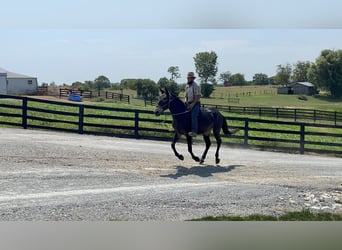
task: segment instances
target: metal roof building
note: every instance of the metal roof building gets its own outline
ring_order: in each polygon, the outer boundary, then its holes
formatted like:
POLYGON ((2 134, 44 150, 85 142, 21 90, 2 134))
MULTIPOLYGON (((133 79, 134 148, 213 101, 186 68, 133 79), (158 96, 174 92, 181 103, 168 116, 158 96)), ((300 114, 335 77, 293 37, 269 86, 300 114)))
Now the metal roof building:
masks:
POLYGON ((316 89, 315 85, 309 82, 296 82, 296 83, 286 86, 278 88, 278 94, 291 94, 308 95, 312 95, 316 94, 316 89))
POLYGON ((2 68, 0 68, 0 94, 33 94, 37 92, 38 84, 37 78, 35 77, 25 75, 17 73, 12 72, 2 68))

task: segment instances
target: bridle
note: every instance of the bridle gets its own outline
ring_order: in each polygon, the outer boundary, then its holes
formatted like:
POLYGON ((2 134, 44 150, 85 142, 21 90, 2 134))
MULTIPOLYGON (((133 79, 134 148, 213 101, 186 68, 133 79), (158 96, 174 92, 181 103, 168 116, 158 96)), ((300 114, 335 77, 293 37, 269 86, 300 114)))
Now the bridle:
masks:
MULTIPOLYGON (((170 98, 170 95, 168 98, 168 102, 167 102, 162 106, 160 107, 164 110, 167 110, 165 109, 170 108, 170 106, 171 102, 175 100, 175 98, 170 98)), ((178 113, 171 113, 172 116, 176 116, 185 114, 191 112, 191 110, 186 110, 186 111, 178 113)))

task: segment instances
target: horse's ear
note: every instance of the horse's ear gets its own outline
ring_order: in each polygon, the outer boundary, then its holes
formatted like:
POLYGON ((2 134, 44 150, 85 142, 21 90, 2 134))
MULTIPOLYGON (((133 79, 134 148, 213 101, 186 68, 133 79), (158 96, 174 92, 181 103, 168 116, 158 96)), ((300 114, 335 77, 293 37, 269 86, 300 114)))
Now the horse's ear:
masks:
POLYGON ((166 93, 165 92, 162 88, 159 89, 161 93, 162 94, 166 93))
POLYGON ((177 94, 171 93, 171 97, 173 98, 177 98, 179 96, 175 95, 177 94))
POLYGON ((171 96, 170 95, 169 91, 165 88, 165 92, 167 96, 171 96))

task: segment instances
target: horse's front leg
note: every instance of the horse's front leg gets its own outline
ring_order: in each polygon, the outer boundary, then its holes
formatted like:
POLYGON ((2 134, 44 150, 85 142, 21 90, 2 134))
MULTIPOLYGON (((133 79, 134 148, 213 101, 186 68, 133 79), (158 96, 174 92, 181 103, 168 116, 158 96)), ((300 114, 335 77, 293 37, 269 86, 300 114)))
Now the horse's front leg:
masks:
POLYGON ((188 135, 186 135, 187 143, 188 147, 188 151, 191 155, 193 160, 196 160, 194 161, 199 162, 200 160, 198 156, 197 158, 196 154, 195 156, 192 150, 192 137, 188 135))
POLYGON ((205 151, 203 153, 200 161, 201 165, 204 161, 206 157, 208 151, 211 145, 210 137, 207 135, 203 135, 204 140, 206 145, 205 151))
POLYGON ((173 141, 171 145, 171 146, 176 157, 178 157, 178 159, 183 160, 184 160, 184 156, 178 153, 175 146, 177 141, 179 140, 180 136, 180 134, 176 132, 174 135, 173 141))

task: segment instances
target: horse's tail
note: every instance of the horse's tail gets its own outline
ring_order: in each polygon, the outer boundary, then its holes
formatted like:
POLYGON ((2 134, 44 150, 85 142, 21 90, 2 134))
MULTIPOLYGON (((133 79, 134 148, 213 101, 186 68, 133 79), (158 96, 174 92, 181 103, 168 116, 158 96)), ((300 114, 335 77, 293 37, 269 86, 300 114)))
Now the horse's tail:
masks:
POLYGON ((224 116, 222 116, 223 120, 222 127, 222 129, 225 135, 226 134, 230 135, 234 134, 239 131, 239 129, 235 129, 231 130, 228 129, 228 125, 226 120, 224 116))
POLYGON ((223 129, 224 134, 231 134, 231 133, 228 128, 227 122, 225 118, 225 117, 222 116, 223 120, 222 127, 222 131, 223 129))

